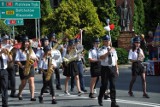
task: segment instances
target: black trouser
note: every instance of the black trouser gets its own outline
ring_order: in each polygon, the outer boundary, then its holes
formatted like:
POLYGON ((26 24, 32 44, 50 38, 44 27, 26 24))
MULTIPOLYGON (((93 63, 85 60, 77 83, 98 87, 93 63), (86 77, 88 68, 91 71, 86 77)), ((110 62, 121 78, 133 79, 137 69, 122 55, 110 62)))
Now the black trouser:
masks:
POLYGON ((7 70, 3 69, 0 69, 0 83, 2 94, 2 107, 7 107, 8 105, 8 74, 7 70))
POLYGON ((102 66, 101 71, 101 85, 99 93, 99 99, 102 99, 105 92, 108 86, 108 83, 110 83, 110 97, 112 102, 116 102, 116 96, 115 81, 115 73, 116 67, 114 66, 110 67, 106 66, 102 66))
POLYGON ((15 73, 15 67, 13 65, 12 67, 8 67, 7 69, 8 73, 8 78, 10 82, 11 95, 14 95, 16 91, 16 86, 15 73))
POLYGON ((55 69, 56 79, 56 86, 59 87, 61 86, 60 79, 60 77, 59 68, 57 68, 55 69))
POLYGON ((46 76, 44 72, 43 75, 43 86, 41 90, 41 94, 42 96, 44 92, 47 87, 49 86, 51 95, 53 96, 51 97, 55 96, 54 87, 52 81, 53 75, 52 75, 50 80, 48 81, 45 80, 46 76))

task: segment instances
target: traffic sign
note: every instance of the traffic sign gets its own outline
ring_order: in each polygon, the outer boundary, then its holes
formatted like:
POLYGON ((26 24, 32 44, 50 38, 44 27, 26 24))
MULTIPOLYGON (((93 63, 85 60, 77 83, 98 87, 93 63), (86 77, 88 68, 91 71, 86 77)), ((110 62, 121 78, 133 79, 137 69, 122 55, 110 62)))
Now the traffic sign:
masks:
POLYGON ((10 26, 20 25, 24 25, 24 20, 22 19, 5 19, 4 22, 6 25, 12 25, 10 26))
POLYGON ((4 19, 7 18, 17 18, 28 19, 32 19, 41 18, 40 9, 40 1, 0 1, 0 18, 4 19))

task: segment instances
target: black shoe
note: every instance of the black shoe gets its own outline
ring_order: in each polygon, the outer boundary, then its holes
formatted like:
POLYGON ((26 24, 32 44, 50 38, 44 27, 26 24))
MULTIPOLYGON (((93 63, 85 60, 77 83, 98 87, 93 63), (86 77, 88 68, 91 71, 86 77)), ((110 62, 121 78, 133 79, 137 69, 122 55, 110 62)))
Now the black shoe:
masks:
POLYGON ((89 96, 89 98, 96 98, 93 93, 90 93, 89 96))
POLYGON ((58 90, 62 90, 62 88, 61 87, 57 85, 56 88, 58 90))
POLYGON ((36 98, 31 98, 30 101, 36 101, 36 98))
POLYGON ((111 105, 111 107, 119 107, 119 104, 118 106, 116 102, 112 102, 111 105))
POLYGON ((133 92, 130 91, 128 92, 129 96, 134 97, 134 96, 133 92))
POLYGON ((23 97, 21 96, 17 97, 20 99, 18 100, 23 100, 23 97))
POLYGON ((78 96, 80 96, 85 93, 81 91, 79 91, 78 94, 78 96))
POLYGON ((10 97, 15 98, 19 97, 18 96, 14 94, 11 94, 10 97))
POLYGON ((10 107, 7 105, 2 105, 2 107, 10 107))
POLYGON ((99 106, 103 106, 102 97, 101 99, 98 95, 98 102, 99 106))
POLYGON ((43 97, 39 96, 38 99, 39 97, 39 103, 43 103, 43 97))
POLYGON ((54 99, 52 99, 52 104, 57 104, 57 101, 54 99))
POLYGON ((143 97, 146 98, 150 98, 148 94, 143 94, 143 97))
POLYGON ((106 101, 109 97, 110 98, 108 94, 104 94, 104 98, 106 101))
POLYGON ((23 98, 21 94, 20 96, 19 92, 17 96, 19 100, 23 100, 23 98))

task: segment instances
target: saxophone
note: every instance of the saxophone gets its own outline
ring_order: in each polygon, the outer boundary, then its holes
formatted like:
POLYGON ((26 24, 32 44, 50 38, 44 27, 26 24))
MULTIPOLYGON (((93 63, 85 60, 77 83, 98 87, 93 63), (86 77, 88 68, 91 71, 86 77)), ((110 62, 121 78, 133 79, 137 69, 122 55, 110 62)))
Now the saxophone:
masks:
POLYGON ((26 76, 28 76, 30 72, 31 67, 34 63, 34 60, 30 59, 30 57, 33 52, 32 48, 30 46, 29 51, 29 53, 27 53, 27 60, 25 65, 24 74, 26 76))
POLYGON ((48 81, 51 79, 52 74, 54 70, 53 66, 52 65, 52 59, 53 58, 49 57, 50 60, 48 64, 48 68, 46 74, 45 73, 46 77, 45 80, 48 81))

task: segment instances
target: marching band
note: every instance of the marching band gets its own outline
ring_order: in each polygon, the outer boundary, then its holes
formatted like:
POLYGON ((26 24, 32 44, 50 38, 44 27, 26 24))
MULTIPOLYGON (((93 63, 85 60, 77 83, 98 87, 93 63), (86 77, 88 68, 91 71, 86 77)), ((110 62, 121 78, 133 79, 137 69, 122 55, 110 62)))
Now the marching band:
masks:
MULTIPOLYGON (((68 83, 70 78, 72 78, 71 87, 71 92, 74 87, 74 80, 76 80, 77 91, 79 96, 86 92, 84 79, 83 74, 84 73, 82 60, 83 56, 83 45, 78 43, 81 42, 77 38, 68 41, 65 45, 58 42, 55 38, 55 33, 54 33, 48 37, 46 36, 41 39, 41 46, 37 47, 36 52, 33 48, 27 36, 23 36, 21 39, 21 44, 20 48, 14 46, 14 43, 9 42, 10 39, 8 35, 6 35, 0 39, 0 85, 2 96, 2 107, 8 107, 8 83, 11 89, 10 97, 14 97, 18 97, 19 100, 23 100, 22 93, 27 83, 29 83, 29 87, 31 96, 30 101, 36 101, 36 98, 34 94, 35 90, 35 84, 34 80, 35 72, 35 64, 37 61, 37 68, 40 74, 42 74, 43 86, 40 93, 39 97, 39 102, 43 104, 43 94, 48 87, 52 98, 52 104, 57 104, 55 97, 54 82, 53 84, 54 79, 53 77, 55 73, 56 79, 56 90, 62 90, 61 86, 61 82, 60 73, 59 69, 62 68, 64 77, 66 75, 64 94, 66 95, 70 95, 68 88, 68 83), (19 74, 21 82, 19 86, 18 95, 16 96, 16 92, 15 69, 18 64, 19 70, 19 74), (10 83, 7 82, 10 81, 10 83)), ((100 49, 99 47, 100 40, 96 39, 93 43, 93 48, 89 51, 88 55, 88 59, 91 65, 91 70, 90 68, 91 76, 91 80, 89 98, 95 98, 94 93, 94 88, 96 84, 96 81, 99 76, 101 77, 101 85, 99 94, 98 99, 99 106, 103 106, 103 102, 102 99, 105 93, 107 88, 108 82, 110 82, 110 87, 111 107, 119 107, 116 102, 115 77, 119 75, 118 67, 117 62, 118 59, 116 51, 111 45, 110 37, 106 34, 103 38, 103 45, 100 49)))

